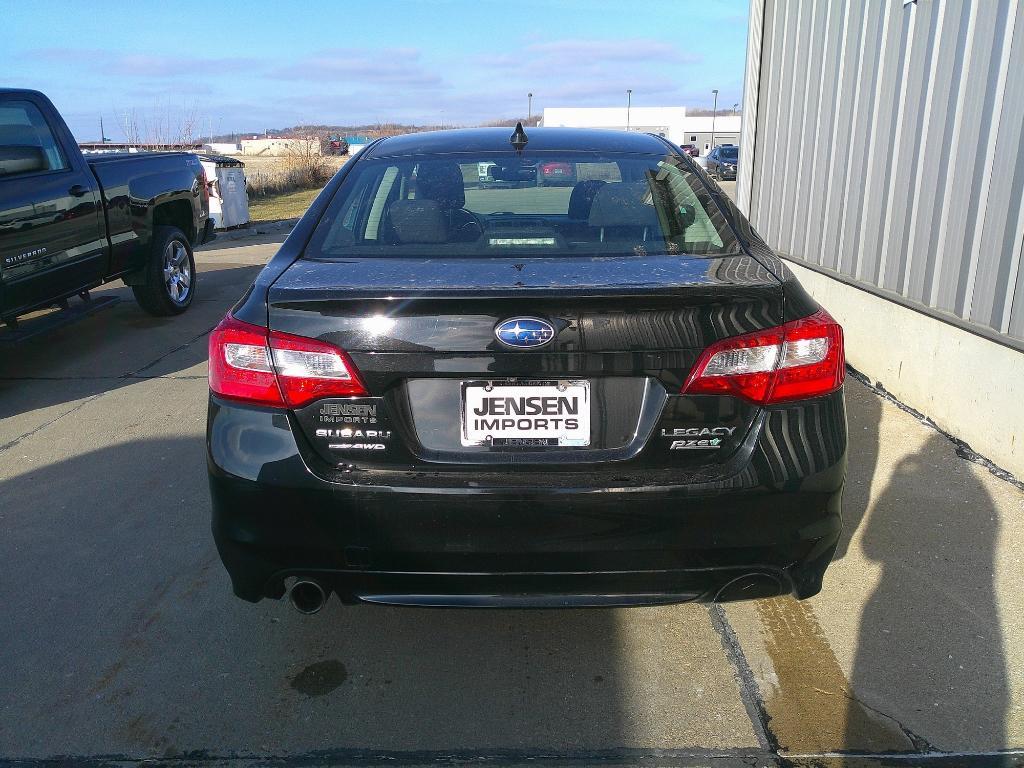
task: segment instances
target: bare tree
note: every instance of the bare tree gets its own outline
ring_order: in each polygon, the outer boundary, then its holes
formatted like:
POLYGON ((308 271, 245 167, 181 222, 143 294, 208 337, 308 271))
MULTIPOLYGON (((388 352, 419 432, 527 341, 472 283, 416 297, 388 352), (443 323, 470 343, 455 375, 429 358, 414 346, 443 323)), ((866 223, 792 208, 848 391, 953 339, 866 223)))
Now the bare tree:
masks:
POLYGON ((191 144, 196 142, 199 137, 201 121, 197 115, 197 109, 194 103, 183 111, 182 116, 177 133, 178 134, 176 143, 181 144, 191 144))
POLYGON ((314 187, 326 183, 331 174, 329 165, 324 154, 324 147, 329 144, 328 131, 321 129, 308 129, 300 135, 292 137, 284 158, 284 164, 290 175, 294 174, 300 186, 314 187))
POLYGON ((121 110, 121 126, 129 145, 138 146, 145 144, 155 149, 166 149, 176 146, 196 143, 201 119, 194 104, 182 107, 180 111, 174 108, 167 102, 149 109, 140 119, 139 111, 135 108, 121 110))
POLYGON ((120 116, 121 127, 128 144, 138 146, 142 141, 142 133, 137 112, 134 108, 129 110, 123 110, 120 116))

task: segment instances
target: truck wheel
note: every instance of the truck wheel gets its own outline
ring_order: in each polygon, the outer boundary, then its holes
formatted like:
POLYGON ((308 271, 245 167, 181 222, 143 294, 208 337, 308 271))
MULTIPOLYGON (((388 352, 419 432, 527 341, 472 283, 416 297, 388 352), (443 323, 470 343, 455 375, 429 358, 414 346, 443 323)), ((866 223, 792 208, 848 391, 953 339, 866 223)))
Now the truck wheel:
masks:
POLYGON ((151 249, 145 271, 146 280, 144 284, 133 286, 133 292, 138 303, 146 312, 156 316, 168 316, 182 313, 190 306, 195 292, 196 282, 196 272, 193 254, 187 238, 180 229, 170 226, 159 226, 154 229, 151 249))

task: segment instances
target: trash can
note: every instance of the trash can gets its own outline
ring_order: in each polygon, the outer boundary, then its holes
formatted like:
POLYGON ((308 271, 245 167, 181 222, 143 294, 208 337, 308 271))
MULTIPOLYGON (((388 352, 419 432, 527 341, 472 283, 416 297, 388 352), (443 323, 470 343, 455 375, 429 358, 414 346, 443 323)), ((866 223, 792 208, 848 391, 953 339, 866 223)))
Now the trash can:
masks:
POLYGON ((215 229, 225 229, 248 223, 249 217, 246 181, 243 162, 233 157, 207 154, 199 156, 206 173, 210 191, 210 216, 214 221, 215 229))

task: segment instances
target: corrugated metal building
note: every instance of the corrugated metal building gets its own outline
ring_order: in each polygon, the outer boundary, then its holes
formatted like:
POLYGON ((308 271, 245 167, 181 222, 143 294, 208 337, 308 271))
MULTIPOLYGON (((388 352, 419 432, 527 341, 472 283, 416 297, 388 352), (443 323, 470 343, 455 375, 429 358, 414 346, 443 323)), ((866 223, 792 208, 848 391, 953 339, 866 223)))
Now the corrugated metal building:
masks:
MULTIPOLYGON (((1024 273, 1021 269, 1024 223, 1024 3, 1017 0, 751 0, 738 200, 765 241, 797 264, 887 303, 911 310, 952 329, 994 342, 1004 350, 1024 351, 1024 273)), ((1024 357, 1007 358, 1018 379, 998 384, 1023 397, 1024 357)), ((870 375, 889 366, 862 350, 853 349, 870 375)), ((934 401, 939 395, 920 394, 923 383, 907 384, 908 400, 934 401)), ((962 377, 985 376, 972 359, 960 359, 962 377)), ((862 311, 885 314, 889 309, 849 294, 862 311)), ((832 296, 846 296, 815 276, 805 281, 832 296)), ((852 337, 869 318, 846 318, 852 337)), ((913 340, 904 338, 898 356, 910 360, 913 340)), ((962 347, 959 335, 955 354, 977 356, 974 346, 962 347)), ((1009 461, 1024 469, 1024 455, 1009 461)), ((947 423, 959 435, 961 424, 947 423)))

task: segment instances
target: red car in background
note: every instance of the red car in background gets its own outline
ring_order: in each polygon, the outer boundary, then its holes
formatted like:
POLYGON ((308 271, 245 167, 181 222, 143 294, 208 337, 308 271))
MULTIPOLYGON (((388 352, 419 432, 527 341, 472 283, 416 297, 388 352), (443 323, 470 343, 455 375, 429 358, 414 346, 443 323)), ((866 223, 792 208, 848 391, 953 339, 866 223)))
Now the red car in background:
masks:
POLYGON ((539 184, 556 186, 563 185, 567 186, 576 184, 576 176, 574 166, 568 162, 554 161, 540 162, 537 167, 538 180, 539 184))
POLYGON ((692 144, 684 144, 681 148, 684 154, 693 157, 699 157, 699 150, 696 145, 692 144))

